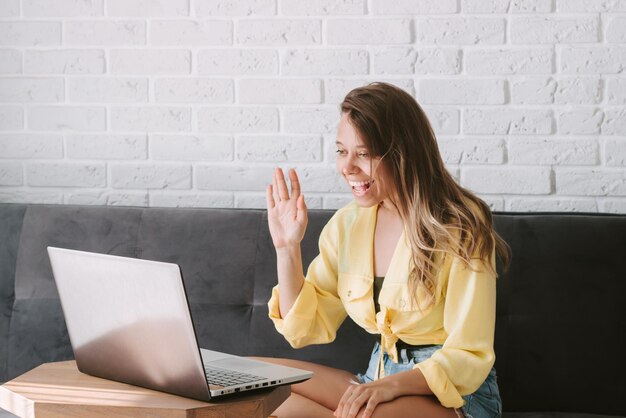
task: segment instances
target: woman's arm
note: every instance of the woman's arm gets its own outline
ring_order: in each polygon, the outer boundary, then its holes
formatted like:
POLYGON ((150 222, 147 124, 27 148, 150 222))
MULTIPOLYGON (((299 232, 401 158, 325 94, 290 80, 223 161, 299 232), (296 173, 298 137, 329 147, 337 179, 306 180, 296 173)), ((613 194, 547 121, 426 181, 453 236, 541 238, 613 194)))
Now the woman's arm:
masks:
POLYGON ((293 169, 289 171, 291 187, 291 195, 290 195, 282 169, 278 168, 274 170, 273 185, 269 185, 266 192, 269 228, 276 251, 278 283, 280 296, 279 303, 280 315, 284 318, 290 310, 302 289, 304 278, 300 244, 303 238, 308 221, 306 205, 304 201, 304 197, 300 192, 300 186, 297 174, 293 169))
POLYGON ((304 277, 300 244, 292 246, 276 248, 277 263, 278 286, 280 295, 279 302, 280 315, 283 319, 287 315, 301 291, 304 281, 304 277))
POLYGON ((495 361, 494 340, 496 313, 496 292, 495 253, 493 250, 489 259, 472 258, 469 266, 458 258, 453 260, 448 279, 443 319, 444 329, 448 335, 442 349, 438 350, 428 359, 414 366, 420 369, 435 394, 443 406, 459 408, 464 404, 462 396, 473 393, 482 383, 488 375, 495 361))
POLYGON ((306 209, 298 188, 296 172, 290 173, 292 188, 292 196, 288 199, 283 199, 276 191, 283 187, 282 196, 287 196, 285 183, 281 172, 277 170, 273 186, 268 187, 268 215, 270 227, 277 255, 278 285, 272 289, 272 295, 268 303, 269 315, 277 330, 295 349, 312 344, 323 344, 335 340, 337 330, 345 318, 347 314, 337 293, 337 251, 338 223, 335 214, 321 232, 319 240, 320 253, 311 263, 304 278, 300 246, 306 222, 306 209), (294 195, 298 195, 298 203, 293 202, 294 195), (299 223, 299 226, 289 226, 293 223, 299 223), (284 211, 278 210, 282 204, 284 211), (289 212, 286 208, 297 213, 289 212))

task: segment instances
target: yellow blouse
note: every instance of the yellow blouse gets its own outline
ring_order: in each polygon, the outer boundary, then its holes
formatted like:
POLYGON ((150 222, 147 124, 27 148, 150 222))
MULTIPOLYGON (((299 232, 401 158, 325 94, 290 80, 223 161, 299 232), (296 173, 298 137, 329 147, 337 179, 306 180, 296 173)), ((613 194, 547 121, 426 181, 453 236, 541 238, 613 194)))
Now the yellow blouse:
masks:
MULTIPOLYGON (((424 375, 428 385, 443 406, 459 408, 464 404, 462 396, 475 392, 486 378, 495 361, 494 344, 496 288, 495 274, 486 267, 485 262, 495 268, 495 252, 489 260, 473 259, 469 267, 458 258, 446 256, 441 260, 434 303, 427 307, 422 302, 419 308, 409 297, 408 279, 411 253, 407 237, 403 233, 395 250, 379 296, 381 312, 375 313, 373 299, 373 244, 377 207, 362 208, 353 202, 335 213, 320 235, 319 244, 320 253, 309 266, 303 287, 292 308, 284 319, 280 317, 278 286, 274 287, 269 304, 269 315, 277 329, 294 348, 332 342, 340 325, 348 315, 359 325, 372 334, 381 334, 381 346, 395 363, 398 357, 395 343, 399 339, 411 345, 444 344, 429 359, 416 365, 424 375)), ((427 299, 421 288, 417 293, 418 302, 427 299)))

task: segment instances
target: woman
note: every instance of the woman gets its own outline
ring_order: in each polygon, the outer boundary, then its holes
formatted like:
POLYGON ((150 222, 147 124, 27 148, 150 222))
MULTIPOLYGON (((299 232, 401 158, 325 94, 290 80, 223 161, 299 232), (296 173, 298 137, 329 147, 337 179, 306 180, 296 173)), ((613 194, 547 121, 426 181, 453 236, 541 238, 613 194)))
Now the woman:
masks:
POLYGON ((332 342, 337 330, 347 315, 370 333, 380 334, 380 341, 375 346, 366 373, 355 376, 348 372, 296 360, 278 359, 273 361, 315 372, 312 380, 292 386, 292 396, 274 413, 279 416, 345 417, 499 417, 502 411, 495 375, 493 341, 495 321, 495 254, 507 265, 509 249, 494 231, 490 211, 484 202, 458 185, 446 171, 427 117, 414 99, 402 90, 385 83, 374 83, 350 92, 341 104, 341 117, 337 134, 337 169, 352 190, 354 201, 337 211, 320 235, 320 252, 304 276, 300 248, 307 222, 307 210, 295 170, 289 171, 290 193, 282 170, 277 169, 267 193, 269 227, 277 255, 278 283, 269 302, 270 316, 278 330, 293 347, 332 342))

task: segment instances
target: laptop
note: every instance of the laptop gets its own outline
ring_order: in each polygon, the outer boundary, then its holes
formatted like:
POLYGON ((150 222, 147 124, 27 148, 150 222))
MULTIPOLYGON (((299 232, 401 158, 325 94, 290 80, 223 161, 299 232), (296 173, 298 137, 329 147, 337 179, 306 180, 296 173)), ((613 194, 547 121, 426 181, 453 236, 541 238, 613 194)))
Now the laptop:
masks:
MULTIPOLYGON (((312 372, 199 348, 180 269, 176 264, 49 247, 48 252, 77 366, 83 373, 204 401, 223 395, 304 381, 313 376, 312 372)), ((228 332, 228 324, 224 324, 224 332, 228 332)))

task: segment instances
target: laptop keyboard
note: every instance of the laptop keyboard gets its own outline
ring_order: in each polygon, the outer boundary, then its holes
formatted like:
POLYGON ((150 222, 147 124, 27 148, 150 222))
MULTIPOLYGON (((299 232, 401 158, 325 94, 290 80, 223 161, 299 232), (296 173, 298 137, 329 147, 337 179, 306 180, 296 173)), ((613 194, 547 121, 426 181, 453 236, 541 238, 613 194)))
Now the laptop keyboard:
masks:
POLYGON ((207 381, 211 384, 223 386, 225 387, 238 385, 256 381, 266 380, 265 378, 245 373, 217 368, 205 367, 207 377, 207 381))

